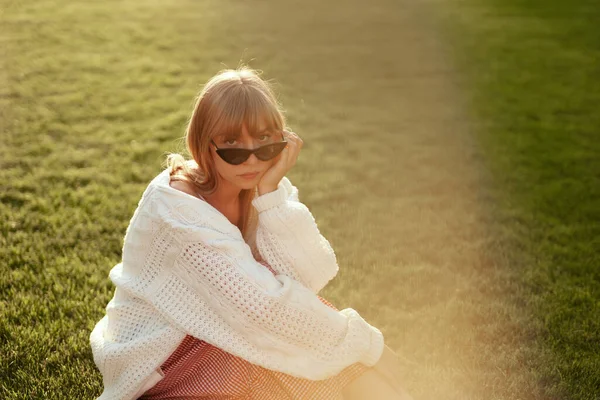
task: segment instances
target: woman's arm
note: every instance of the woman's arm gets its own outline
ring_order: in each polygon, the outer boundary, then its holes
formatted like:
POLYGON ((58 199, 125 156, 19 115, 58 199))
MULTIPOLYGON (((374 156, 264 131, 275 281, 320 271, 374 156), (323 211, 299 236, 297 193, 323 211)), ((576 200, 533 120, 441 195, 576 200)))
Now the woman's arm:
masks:
POLYGON ((293 186, 287 177, 283 177, 275 191, 261 195, 253 200, 253 205, 258 212, 258 225, 256 231, 256 247, 261 256, 275 271, 291 277, 317 293, 336 275, 339 269, 334 251, 326 238, 321 235, 314 218, 306 206, 298 200, 298 189, 293 186))
POLYGON ((110 277, 116 286, 149 303, 176 328, 255 364, 295 376, 314 380, 325 379, 336 374, 353 363, 360 362, 368 366, 374 365, 382 354, 384 342, 382 332, 368 323, 354 310, 349 308, 338 311, 323 303, 315 293, 290 277, 282 274, 274 274, 254 259, 249 247, 236 229, 223 216, 191 198, 176 197, 170 193, 157 193, 160 197, 149 199, 129 233, 124 246, 123 263, 111 270, 110 277))

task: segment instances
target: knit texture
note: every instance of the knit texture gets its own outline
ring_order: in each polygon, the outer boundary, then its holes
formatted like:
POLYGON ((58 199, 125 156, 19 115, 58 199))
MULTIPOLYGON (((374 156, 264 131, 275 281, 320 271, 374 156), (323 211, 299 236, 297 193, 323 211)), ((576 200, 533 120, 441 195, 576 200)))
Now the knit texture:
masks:
POLYGON ((139 202, 125 234, 122 261, 111 270, 109 276, 116 288, 114 296, 106 307, 106 314, 96 325, 90 336, 94 360, 103 377, 104 390, 99 399, 131 399, 149 379, 156 379, 156 370, 189 334, 259 366, 305 379, 321 380, 335 375, 357 361, 372 367, 383 353, 383 334, 351 308, 336 311, 321 302, 316 294, 339 271, 335 255, 329 243, 320 233, 309 209, 298 200, 298 191, 285 176, 274 191, 254 198, 252 204, 259 213, 255 234, 247 244, 238 228, 209 203, 169 186, 170 170, 165 168, 148 186, 139 202), (255 259, 255 254, 263 258, 278 274, 273 273, 255 259))

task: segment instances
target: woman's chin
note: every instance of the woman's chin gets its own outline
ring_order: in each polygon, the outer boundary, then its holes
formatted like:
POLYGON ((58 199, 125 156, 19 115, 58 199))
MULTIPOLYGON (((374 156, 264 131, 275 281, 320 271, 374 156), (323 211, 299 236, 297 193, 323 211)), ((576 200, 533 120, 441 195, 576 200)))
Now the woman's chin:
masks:
POLYGON ((243 178, 242 177, 241 181, 238 181, 238 186, 242 189, 246 190, 255 188, 257 185, 259 181, 258 179, 247 180, 243 178))

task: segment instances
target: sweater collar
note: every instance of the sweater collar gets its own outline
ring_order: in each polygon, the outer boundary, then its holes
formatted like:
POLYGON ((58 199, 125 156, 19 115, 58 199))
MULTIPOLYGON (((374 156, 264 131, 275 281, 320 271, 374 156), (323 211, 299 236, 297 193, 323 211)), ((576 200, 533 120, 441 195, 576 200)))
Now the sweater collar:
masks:
POLYGON ((221 223, 229 227, 233 231, 241 236, 241 233, 236 225, 232 224, 227 217, 209 203, 194 196, 174 188, 170 186, 170 167, 167 167, 152 180, 149 186, 157 187, 176 196, 195 202, 199 202, 198 207, 207 207, 204 209, 211 211, 221 223))

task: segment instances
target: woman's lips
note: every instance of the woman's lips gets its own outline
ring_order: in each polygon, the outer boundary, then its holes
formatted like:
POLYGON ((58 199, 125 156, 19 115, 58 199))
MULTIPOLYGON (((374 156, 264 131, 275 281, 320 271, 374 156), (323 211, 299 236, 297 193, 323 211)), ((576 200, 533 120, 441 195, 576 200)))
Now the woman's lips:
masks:
POLYGON ((240 176, 246 179, 252 179, 258 176, 259 172, 255 172, 255 173, 239 175, 240 176))

